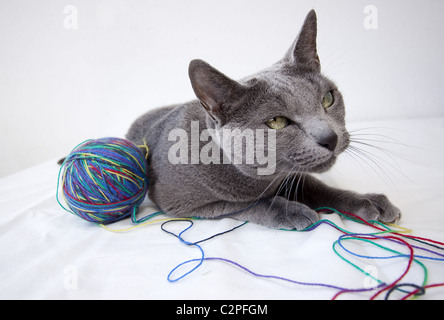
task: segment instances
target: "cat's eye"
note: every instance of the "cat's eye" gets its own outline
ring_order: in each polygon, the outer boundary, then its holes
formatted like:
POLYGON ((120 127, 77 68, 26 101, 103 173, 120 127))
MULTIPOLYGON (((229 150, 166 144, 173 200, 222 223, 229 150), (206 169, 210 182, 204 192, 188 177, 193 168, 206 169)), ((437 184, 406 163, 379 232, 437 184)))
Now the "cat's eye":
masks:
POLYGON ((326 109, 333 105, 334 100, 333 96, 332 91, 328 91, 324 96, 322 100, 322 106, 325 110, 326 109))
POLYGON ((288 124, 288 119, 282 116, 277 116, 267 121, 266 124, 271 128, 277 130, 285 128, 288 124))

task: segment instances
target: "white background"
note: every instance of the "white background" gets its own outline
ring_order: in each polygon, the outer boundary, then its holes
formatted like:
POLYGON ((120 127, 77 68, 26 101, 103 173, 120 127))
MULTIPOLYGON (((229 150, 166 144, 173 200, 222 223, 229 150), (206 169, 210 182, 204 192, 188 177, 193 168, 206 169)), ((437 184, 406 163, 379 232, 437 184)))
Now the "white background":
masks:
POLYGON ((324 73, 338 84, 345 98, 348 122, 378 119, 393 119, 444 116, 443 88, 444 68, 443 22, 444 0, 411 1, 403 0, 368 1, 354 0, 331 1, 235 0, 142 1, 130 0, 18 0, 14 1, 0 0, 0 177, 44 161, 64 156, 76 145, 86 139, 113 136, 123 137, 130 124, 142 113, 154 107, 195 99, 186 73, 190 59, 202 58, 233 78, 240 78, 265 68, 281 58, 296 36, 308 11, 314 7, 318 15, 318 50, 324 73), (369 30, 364 27, 366 5, 376 6, 378 15, 378 28, 369 30), (77 29, 67 29, 65 9, 69 4, 77 9, 77 29))

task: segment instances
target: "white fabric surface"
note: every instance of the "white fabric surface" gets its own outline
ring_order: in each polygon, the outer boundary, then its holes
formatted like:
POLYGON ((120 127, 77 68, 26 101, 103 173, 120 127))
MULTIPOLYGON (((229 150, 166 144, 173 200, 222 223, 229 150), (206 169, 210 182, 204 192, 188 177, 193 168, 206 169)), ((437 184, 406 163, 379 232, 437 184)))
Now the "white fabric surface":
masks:
MULTIPOLYGON (((54 160, 6 177, 0 180, 0 299, 266 299, 330 299, 337 292, 331 289, 308 287, 286 283, 278 280, 256 278, 241 270, 223 262, 205 261, 199 269, 176 283, 167 282, 167 276, 171 269, 183 261, 201 257, 198 248, 186 246, 160 229, 159 223, 124 233, 112 233, 61 210, 55 199, 58 168, 54 160)), ((443 154, 444 118, 405 120, 350 124, 349 129, 369 128, 354 134, 375 134, 370 136, 356 136, 361 138, 383 140, 377 144, 396 154, 378 152, 375 161, 342 155, 333 170, 321 177, 333 185, 362 192, 384 192, 403 211, 400 226, 412 229, 415 235, 444 241, 444 216, 441 203, 444 196, 444 169, 443 154)), ((362 288, 369 279, 336 256, 331 247, 341 233, 324 224, 312 232, 289 232, 269 229, 250 223, 237 230, 201 244, 207 257, 224 257, 235 261, 258 273, 277 275, 304 282, 317 282, 353 288, 362 288)), ((406 259, 376 261, 353 258, 361 267, 376 271, 379 278, 387 282, 393 281, 405 270, 406 259)), ((199 220, 183 237, 189 241, 196 241, 238 225, 238 221, 227 218, 215 221, 199 220)), ((429 283, 444 282, 444 263, 425 261, 429 274, 429 283)), ((342 227, 355 232, 370 232, 370 228, 348 221, 343 221, 336 215, 322 215, 342 227)), ((422 269, 414 264, 412 270, 403 282, 421 283, 422 269)), ((444 299, 444 288, 429 289, 421 299, 444 299)), ((367 245, 357 242, 350 245, 361 254, 378 253, 367 245)), ((371 295, 346 293, 340 299, 366 299, 371 295)), ((109 226, 114 229, 133 226, 128 219, 109 226)), ((186 227, 185 223, 168 224, 168 229, 178 231, 186 227)), ((156 210, 148 202, 139 216, 156 210)))

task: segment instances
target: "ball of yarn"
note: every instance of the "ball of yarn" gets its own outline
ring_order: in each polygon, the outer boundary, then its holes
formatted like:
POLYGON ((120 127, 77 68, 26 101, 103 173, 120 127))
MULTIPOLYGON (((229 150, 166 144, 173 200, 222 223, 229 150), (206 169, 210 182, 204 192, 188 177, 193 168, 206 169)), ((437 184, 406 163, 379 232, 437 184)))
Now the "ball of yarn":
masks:
POLYGON ((88 221, 104 224, 114 222, 135 213, 145 197, 148 189, 147 164, 142 152, 132 143, 127 140, 118 138, 104 138, 93 140, 88 140, 77 146, 66 158, 62 166, 62 188, 64 198, 70 210, 66 210, 88 221))

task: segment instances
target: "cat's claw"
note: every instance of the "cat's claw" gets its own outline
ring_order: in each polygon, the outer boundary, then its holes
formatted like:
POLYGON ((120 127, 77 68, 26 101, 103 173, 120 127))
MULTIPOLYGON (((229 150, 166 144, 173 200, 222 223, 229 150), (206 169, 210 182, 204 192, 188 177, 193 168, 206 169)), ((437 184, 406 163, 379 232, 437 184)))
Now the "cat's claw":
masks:
POLYGON ((307 206, 303 204, 295 202, 290 201, 288 204, 284 214, 279 214, 279 216, 276 220, 278 229, 295 230, 303 230, 311 226, 319 221, 319 216, 317 212, 311 209, 307 206))
POLYGON ((367 221, 374 220, 389 223, 394 222, 399 220, 401 216, 401 211, 395 206, 391 203, 385 195, 381 194, 365 194, 358 202, 359 205, 356 209, 354 213, 367 221))

